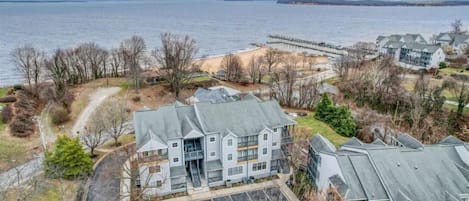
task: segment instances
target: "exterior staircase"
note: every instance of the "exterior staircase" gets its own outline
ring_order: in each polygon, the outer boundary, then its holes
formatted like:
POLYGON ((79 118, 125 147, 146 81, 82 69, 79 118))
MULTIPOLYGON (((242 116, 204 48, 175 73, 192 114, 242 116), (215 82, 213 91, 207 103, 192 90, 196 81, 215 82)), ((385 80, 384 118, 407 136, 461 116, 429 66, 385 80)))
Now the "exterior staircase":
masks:
POLYGON ((193 187, 196 188, 201 186, 200 172, 199 171, 198 165, 196 160, 194 160, 189 163, 189 166, 190 172, 192 183, 193 183, 193 187))

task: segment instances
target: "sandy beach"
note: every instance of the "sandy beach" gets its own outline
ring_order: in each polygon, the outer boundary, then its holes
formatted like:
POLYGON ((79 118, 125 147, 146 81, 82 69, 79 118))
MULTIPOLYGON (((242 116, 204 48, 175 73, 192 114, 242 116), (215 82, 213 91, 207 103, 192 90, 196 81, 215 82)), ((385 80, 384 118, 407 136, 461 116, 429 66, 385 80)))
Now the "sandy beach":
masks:
MULTIPOLYGON (((224 56, 225 55, 220 55, 222 56, 217 56, 201 59, 200 58, 199 62, 202 63, 201 70, 211 73, 213 73, 221 69, 220 67, 220 63, 221 63, 224 56)), ((261 56, 265 54, 268 48, 266 47, 261 47, 250 50, 248 50, 239 52, 235 52, 233 53, 241 58, 243 65, 246 68, 247 65, 252 56, 261 56)), ((318 56, 319 57, 315 57, 315 59, 316 63, 320 64, 321 63, 327 63, 327 59, 326 57, 318 56)))

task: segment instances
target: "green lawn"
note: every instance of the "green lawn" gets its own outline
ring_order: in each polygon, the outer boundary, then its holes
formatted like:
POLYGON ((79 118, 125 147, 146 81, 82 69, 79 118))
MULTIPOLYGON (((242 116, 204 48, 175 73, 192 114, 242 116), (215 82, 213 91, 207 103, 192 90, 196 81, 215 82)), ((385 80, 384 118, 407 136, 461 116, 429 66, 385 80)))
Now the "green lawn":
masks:
MULTIPOLYGON (((123 135, 118 138, 118 142, 122 145, 128 144, 129 143, 133 141, 135 141, 135 135, 133 134, 125 134, 127 135, 123 135)), ((114 139, 110 138, 109 140, 104 143, 104 144, 100 146, 100 148, 104 148, 106 149, 113 148, 114 143, 114 139)))
POLYGON ((327 124, 321 121, 314 118, 314 113, 309 113, 307 116, 303 117, 298 117, 298 118, 294 120, 298 122, 298 127, 303 128, 304 128, 311 131, 311 135, 313 135, 317 133, 319 133, 323 136, 329 140, 336 146, 338 146, 342 144, 348 140, 350 138, 342 136, 335 132, 335 130, 333 129, 327 124))
MULTIPOLYGON (((455 111, 457 110, 457 106, 455 105, 445 103, 443 106, 443 107, 448 109, 451 110, 455 111)), ((469 108, 467 107, 465 107, 463 113, 465 114, 469 114, 469 108)))
POLYGON ((206 75, 205 76, 201 76, 193 78, 189 81, 189 83, 200 82, 207 81, 212 79, 210 76, 206 75))
POLYGON ((329 84, 333 85, 338 81, 338 77, 331 77, 333 78, 329 78, 325 80, 324 81, 329 84))
POLYGON ((440 73, 439 74, 443 76, 450 76, 452 74, 464 74, 469 75, 469 71, 468 71, 463 68, 457 68, 447 67, 449 68, 439 69, 440 73))

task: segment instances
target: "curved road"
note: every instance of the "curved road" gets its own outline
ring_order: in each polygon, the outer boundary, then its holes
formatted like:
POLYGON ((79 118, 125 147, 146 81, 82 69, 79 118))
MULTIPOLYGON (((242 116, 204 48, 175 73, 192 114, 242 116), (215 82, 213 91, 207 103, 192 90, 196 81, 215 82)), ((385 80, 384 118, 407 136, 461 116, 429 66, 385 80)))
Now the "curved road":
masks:
MULTIPOLYGON (((42 172, 43 168, 43 164, 44 154, 40 153, 33 159, 27 162, 9 170, 4 172, 0 173, 0 189, 5 189, 12 186, 17 185, 19 177, 20 183, 26 181, 30 178, 37 175, 42 172)), ((84 109, 75 123, 72 129, 74 136, 76 136, 76 132, 82 130, 86 124, 88 119, 92 114, 106 98, 115 94, 120 91, 120 87, 112 87, 110 88, 100 88, 90 95, 90 101, 86 108, 84 109)), ((51 129, 44 129, 50 133, 45 133, 48 136, 56 136, 49 132, 51 129)), ((45 110, 50 110, 47 106, 45 110)), ((41 132, 41 136, 45 135, 41 132)))

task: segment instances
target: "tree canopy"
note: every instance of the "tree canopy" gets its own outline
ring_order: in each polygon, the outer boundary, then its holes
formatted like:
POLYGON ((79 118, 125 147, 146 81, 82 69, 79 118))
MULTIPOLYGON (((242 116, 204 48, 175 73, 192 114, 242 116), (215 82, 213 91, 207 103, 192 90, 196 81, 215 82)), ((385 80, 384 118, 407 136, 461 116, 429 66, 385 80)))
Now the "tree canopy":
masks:
POLYGON ((92 168, 93 162, 89 154, 87 154, 80 143, 79 138, 71 138, 67 136, 59 136, 56 142, 56 147, 54 151, 45 151, 45 172, 47 176, 54 178, 62 178, 71 180, 80 178, 88 175, 92 172, 92 168))

